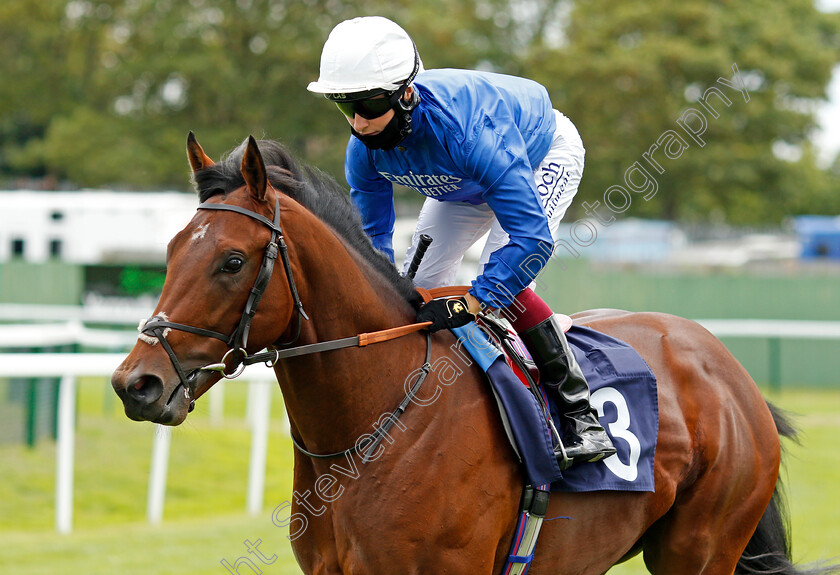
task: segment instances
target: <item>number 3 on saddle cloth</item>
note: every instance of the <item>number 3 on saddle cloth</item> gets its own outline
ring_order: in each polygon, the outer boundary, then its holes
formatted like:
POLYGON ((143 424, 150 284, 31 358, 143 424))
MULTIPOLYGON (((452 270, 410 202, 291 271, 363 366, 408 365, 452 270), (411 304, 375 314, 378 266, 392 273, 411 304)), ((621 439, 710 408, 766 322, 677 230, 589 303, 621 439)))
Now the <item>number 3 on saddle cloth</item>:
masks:
POLYGON ((534 486, 551 484, 551 491, 579 492, 601 490, 654 491, 653 467, 658 427, 658 405, 655 376, 641 356, 626 343, 586 327, 574 325, 568 317, 567 339, 590 386, 591 402, 617 450, 616 454, 596 463, 579 464, 561 472, 553 452, 553 432, 544 413, 546 405, 556 429, 562 430, 560 414, 551 394, 546 394, 539 385, 530 390, 526 370, 535 382, 536 369, 519 337, 498 322, 482 318, 477 322, 451 330, 486 373, 499 407, 502 420, 509 439, 521 463, 526 483, 534 486))

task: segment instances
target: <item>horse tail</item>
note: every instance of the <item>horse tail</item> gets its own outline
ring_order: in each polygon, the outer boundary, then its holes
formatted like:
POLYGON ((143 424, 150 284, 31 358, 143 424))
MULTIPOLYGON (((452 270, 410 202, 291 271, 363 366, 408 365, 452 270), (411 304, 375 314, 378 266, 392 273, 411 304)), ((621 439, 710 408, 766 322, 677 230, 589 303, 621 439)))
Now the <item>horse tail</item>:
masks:
MULTIPOLYGON (((819 563, 806 566, 801 570, 791 560, 790 525, 783 484, 780 476, 777 481, 773 495, 753 535, 749 541, 736 567, 735 575, 826 575, 840 572, 840 567, 819 563)), ((780 437, 798 441, 798 433, 789 416, 782 410, 767 402, 780 437)))

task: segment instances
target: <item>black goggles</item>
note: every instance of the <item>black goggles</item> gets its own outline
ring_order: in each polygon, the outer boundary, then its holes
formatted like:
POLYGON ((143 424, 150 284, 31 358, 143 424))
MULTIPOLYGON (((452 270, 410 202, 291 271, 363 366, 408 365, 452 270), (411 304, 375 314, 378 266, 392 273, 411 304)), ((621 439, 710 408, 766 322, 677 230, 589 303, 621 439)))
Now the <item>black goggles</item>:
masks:
POLYGON ((359 94, 354 98, 350 99, 344 94, 327 94, 326 97, 335 103, 339 110, 347 117, 352 119, 357 114, 363 118, 369 120, 379 118, 395 107, 408 86, 404 85, 394 92, 375 91, 359 94))
POLYGON ((349 118, 353 118, 357 114, 367 120, 373 120, 386 114, 394 105, 400 97, 395 93, 381 92, 377 95, 351 100, 343 100, 330 98, 342 113, 349 118))
POLYGON ((342 102, 336 101, 335 104, 342 113, 349 118, 353 118, 357 114, 363 118, 370 120, 378 118, 384 115, 392 108, 391 99, 384 95, 382 96, 368 99, 342 102))

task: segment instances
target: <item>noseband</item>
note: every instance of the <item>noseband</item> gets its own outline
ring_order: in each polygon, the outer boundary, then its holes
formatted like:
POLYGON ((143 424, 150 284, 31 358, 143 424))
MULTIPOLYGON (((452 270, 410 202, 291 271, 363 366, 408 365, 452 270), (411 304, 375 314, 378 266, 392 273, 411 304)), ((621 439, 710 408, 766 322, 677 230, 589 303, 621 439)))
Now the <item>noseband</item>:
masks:
POLYGON ((175 354, 165 337, 165 330, 169 328, 202 336, 211 337, 225 342, 229 349, 219 363, 210 364, 193 371, 219 371, 226 378, 234 378, 241 374, 247 364, 251 364, 246 350, 251 324, 260 301, 266 290, 272 275, 275 263, 279 254, 283 263, 297 316, 297 325, 295 334, 291 341, 279 345, 291 345, 297 341, 301 331, 302 319, 309 319, 304 310, 296 287, 282 230, 280 226, 280 213, 279 198, 276 198, 273 221, 257 213, 238 206, 205 202, 199 205, 198 209, 236 212, 260 222, 271 230, 271 238, 265 249, 260 268, 239 322, 232 334, 228 336, 219 332, 166 320, 160 316, 153 316, 146 321, 141 330, 141 334, 156 337, 168 355, 187 394, 191 391, 187 381, 188 378, 175 354), (236 358, 237 365, 232 373, 226 373, 226 363, 232 354, 241 353, 241 358, 236 358))

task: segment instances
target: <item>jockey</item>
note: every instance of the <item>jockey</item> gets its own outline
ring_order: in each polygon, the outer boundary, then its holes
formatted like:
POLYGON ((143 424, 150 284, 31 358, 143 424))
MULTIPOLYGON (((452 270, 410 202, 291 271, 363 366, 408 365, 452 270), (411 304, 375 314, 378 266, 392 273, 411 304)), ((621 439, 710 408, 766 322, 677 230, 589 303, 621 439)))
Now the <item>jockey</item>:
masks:
POLYGON ((418 311, 417 321, 432 321, 431 331, 466 325, 483 308, 500 309, 522 338, 538 366, 546 387, 556 394, 564 414, 564 448, 555 448, 561 468, 580 462, 599 460, 616 452, 590 403, 589 387, 560 326, 548 305, 529 287, 551 256, 559 223, 577 191, 583 169, 584 147, 573 123, 552 107, 546 88, 531 80, 492 73, 447 69, 425 71, 413 41, 400 26, 382 17, 363 17, 342 22, 333 29, 322 51, 319 79, 307 88, 335 103, 350 125, 351 133, 346 152, 345 172, 351 195, 374 246, 394 260, 392 241, 395 218, 393 187, 394 182, 426 195, 405 265, 411 261, 421 233, 434 238, 414 279, 421 288, 452 285, 465 251, 489 230, 479 265, 480 273, 464 298, 431 300, 418 311))

